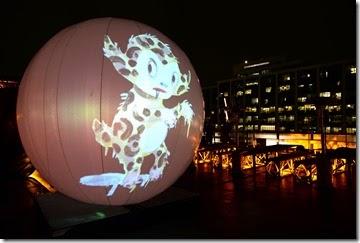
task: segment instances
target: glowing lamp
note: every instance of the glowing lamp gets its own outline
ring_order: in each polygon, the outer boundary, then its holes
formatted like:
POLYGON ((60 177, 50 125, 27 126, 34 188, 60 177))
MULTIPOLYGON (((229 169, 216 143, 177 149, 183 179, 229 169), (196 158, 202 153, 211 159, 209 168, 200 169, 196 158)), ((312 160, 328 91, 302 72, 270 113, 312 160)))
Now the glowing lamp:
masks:
POLYGON ((200 84, 196 74, 188 58, 175 43, 158 31, 141 23, 123 19, 103 18, 88 21, 66 28, 54 36, 36 55, 27 68, 21 82, 17 104, 17 119, 20 136, 26 152, 34 165, 43 177, 60 192, 75 199, 89 203, 111 205, 134 204, 148 199, 158 194, 170 186, 187 168, 201 139, 204 115, 204 106, 200 84))

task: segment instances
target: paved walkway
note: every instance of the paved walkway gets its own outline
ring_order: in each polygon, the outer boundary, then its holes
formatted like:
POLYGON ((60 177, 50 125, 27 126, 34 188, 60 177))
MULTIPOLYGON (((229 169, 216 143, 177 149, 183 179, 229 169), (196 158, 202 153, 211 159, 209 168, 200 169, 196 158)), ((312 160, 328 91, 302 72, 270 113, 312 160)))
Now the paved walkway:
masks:
MULTIPOLYGON (((333 190, 326 192, 319 192, 315 185, 299 184, 291 176, 280 179, 267 178, 264 173, 258 173, 255 177, 250 174, 240 178, 234 179, 228 171, 215 171, 210 167, 195 169, 189 168, 183 176, 175 183, 175 187, 186 189, 199 195, 191 200, 180 202, 143 210, 133 206, 128 207, 132 213, 78 226, 65 233, 62 238, 140 238, 144 239, 155 238, 283 238, 356 238, 356 199, 355 180, 350 180, 344 173, 333 177, 333 190)), ((1 238, 46 238, 51 237, 51 233, 32 195, 27 188, 26 183, 20 180, 13 180, 2 183, 3 199, 0 203, 1 217, 1 238)), ((354 171, 351 178, 355 178, 354 171)))

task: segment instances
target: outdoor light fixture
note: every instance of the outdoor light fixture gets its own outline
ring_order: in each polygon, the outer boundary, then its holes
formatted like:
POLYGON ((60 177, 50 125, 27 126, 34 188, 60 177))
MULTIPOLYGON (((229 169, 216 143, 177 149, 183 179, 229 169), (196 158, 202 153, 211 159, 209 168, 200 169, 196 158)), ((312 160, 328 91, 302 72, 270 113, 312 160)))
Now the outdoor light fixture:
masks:
POLYGON ((258 63, 246 66, 244 66, 244 70, 245 69, 256 67, 270 64, 270 62, 261 62, 263 63, 258 63))

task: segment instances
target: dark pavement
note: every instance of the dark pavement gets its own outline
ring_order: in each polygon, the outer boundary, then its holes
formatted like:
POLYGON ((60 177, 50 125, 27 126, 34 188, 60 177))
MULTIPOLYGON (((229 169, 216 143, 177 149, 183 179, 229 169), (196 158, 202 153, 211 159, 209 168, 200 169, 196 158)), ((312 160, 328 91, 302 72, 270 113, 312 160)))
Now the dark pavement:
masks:
MULTIPOLYGON (((291 176, 280 179, 269 178, 260 170, 255 177, 250 174, 234 179, 227 170, 220 171, 212 169, 209 165, 197 169, 190 167, 182 177, 175 183, 174 188, 180 188, 191 192, 195 192, 198 196, 188 199, 149 208, 140 207, 136 205, 126 206, 130 213, 83 224, 70 229, 59 238, 132 238, 143 239, 166 238, 247 238, 255 239, 274 238, 291 238, 295 239, 314 238, 356 238, 356 191, 355 170, 353 169, 350 176, 345 173, 333 176, 333 189, 324 191, 317 189, 317 185, 300 184, 291 176)), ((48 225, 34 197, 38 189, 37 186, 20 178, 12 178, 1 183, 3 198, 1 202, 1 238, 52 238, 52 231, 48 225)), ((159 202, 163 200, 154 198, 159 202)))

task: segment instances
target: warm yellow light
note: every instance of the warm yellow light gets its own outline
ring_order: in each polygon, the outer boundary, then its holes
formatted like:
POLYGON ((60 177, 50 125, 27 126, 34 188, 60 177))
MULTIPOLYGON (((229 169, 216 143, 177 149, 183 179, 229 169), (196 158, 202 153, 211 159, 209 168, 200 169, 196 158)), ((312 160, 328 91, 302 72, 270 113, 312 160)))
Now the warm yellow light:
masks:
POLYGON ((316 181, 317 179, 317 166, 314 164, 312 164, 311 167, 311 179, 312 181, 316 181))
POLYGON ((47 189, 47 190, 51 192, 55 192, 56 191, 45 179, 41 177, 40 173, 36 170, 34 170, 34 172, 30 175, 28 176, 36 180, 37 181, 47 189))
POLYGON ((333 174, 341 173, 345 171, 346 167, 346 164, 345 159, 334 159, 332 164, 332 168, 333 174))

